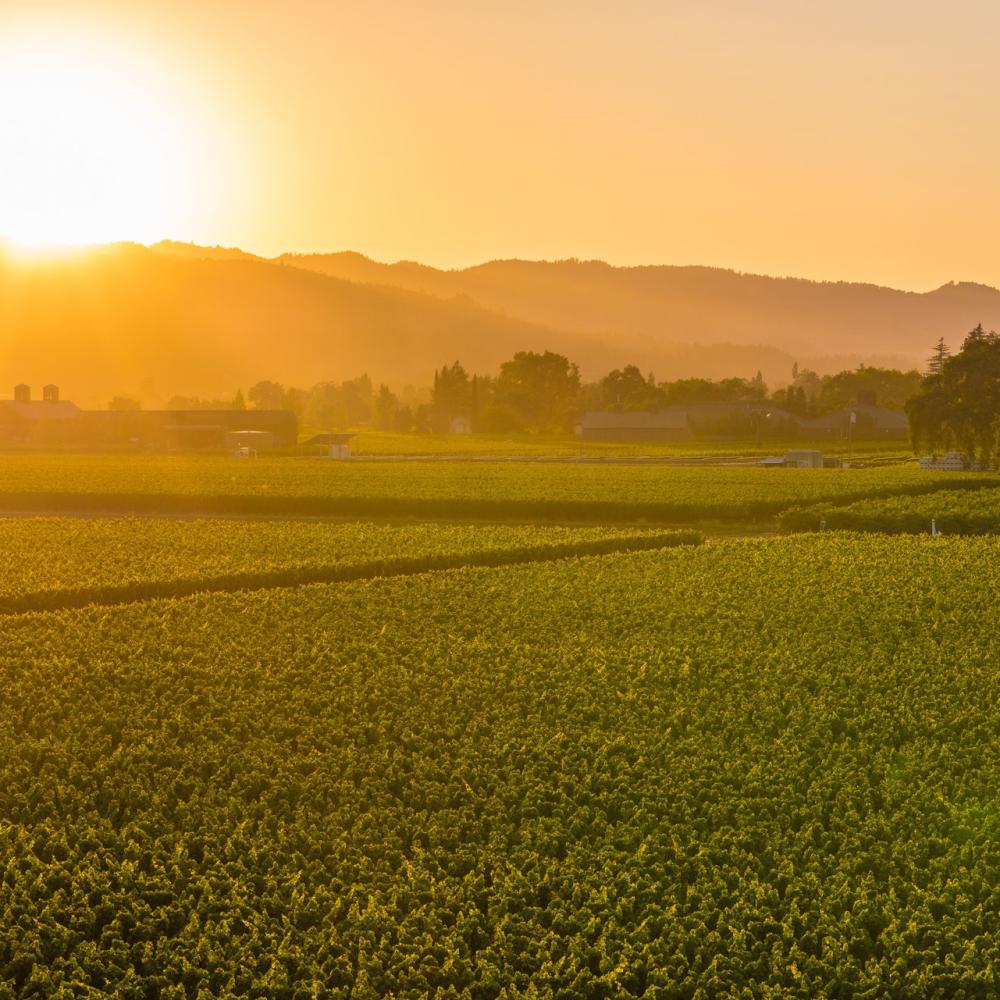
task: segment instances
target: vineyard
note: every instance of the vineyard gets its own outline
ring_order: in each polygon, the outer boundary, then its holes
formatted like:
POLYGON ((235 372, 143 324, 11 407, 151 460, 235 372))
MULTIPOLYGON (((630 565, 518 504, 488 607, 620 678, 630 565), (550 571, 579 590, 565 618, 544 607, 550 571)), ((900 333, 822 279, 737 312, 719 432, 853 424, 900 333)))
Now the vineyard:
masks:
POLYGON ((943 490, 916 496, 898 496, 874 500, 864 500, 841 507, 823 504, 794 508, 778 516, 779 526, 788 531, 815 530, 823 522, 827 528, 856 531, 899 533, 928 533, 933 522, 936 530, 949 534, 994 534, 1000 531, 1000 489, 975 490, 943 490))
POLYGON ((702 520, 750 521, 768 519, 789 507, 825 502, 844 504, 865 498, 926 493, 948 487, 952 489, 999 485, 999 477, 979 474, 935 473, 899 466, 863 469, 766 469, 758 467, 696 467, 559 463, 448 461, 332 462, 315 459, 264 458, 242 461, 218 457, 43 455, 6 455, 0 491, 0 511, 176 513, 371 517, 408 516, 459 519, 579 520, 599 522, 648 521, 687 523, 702 520))
POLYGON ((362 581, 13 616, 0 620, 0 997, 472 997, 991 997, 1000 965, 1000 810, 1000 654, 995 603, 1000 551, 990 539, 883 537, 830 533, 362 581))
POLYGON ((810 441, 802 438, 774 439, 770 437, 760 443, 749 441, 717 441, 694 438, 669 441, 603 441, 585 440, 573 434, 421 434, 363 430, 351 441, 355 452, 361 456, 536 457, 594 457, 599 458, 658 457, 758 457, 781 454, 790 449, 816 447, 828 454, 846 455, 854 459, 870 459, 903 462, 912 454, 907 442, 896 440, 875 440, 847 442, 828 438, 821 441, 810 441))
POLYGON ((7 561, 7 571, 0 583, 0 613, 66 607, 187 594, 205 590, 231 590, 347 580, 468 565, 486 565, 699 543, 698 532, 583 527, 350 524, 280 521, 46 518, 0 519, 0 547, 7 561))

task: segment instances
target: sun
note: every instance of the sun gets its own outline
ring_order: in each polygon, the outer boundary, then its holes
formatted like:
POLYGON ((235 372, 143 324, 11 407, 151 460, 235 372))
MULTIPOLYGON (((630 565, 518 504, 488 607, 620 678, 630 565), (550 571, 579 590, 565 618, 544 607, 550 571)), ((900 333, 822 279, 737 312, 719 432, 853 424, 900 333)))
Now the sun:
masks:
POLYGON ((127 54, 87 38, 23 37, 0 47, 0 239, 24 251, 124 240, 151 242, 174 230, 185 209, 186 194, 192 183, 190 151, 193 137, 162 79, 127 54))

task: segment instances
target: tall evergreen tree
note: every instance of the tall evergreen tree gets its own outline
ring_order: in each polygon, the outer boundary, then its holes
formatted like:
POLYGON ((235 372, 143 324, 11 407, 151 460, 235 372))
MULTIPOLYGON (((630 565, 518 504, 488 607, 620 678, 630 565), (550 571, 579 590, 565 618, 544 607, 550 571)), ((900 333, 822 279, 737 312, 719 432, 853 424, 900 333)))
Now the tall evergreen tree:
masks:
MULTIPOLYGON (((944 338, 940 337, 933 349, 932 355, 927 362, 927 375, 936 375, 940 374, 948 358, 951 357, 951 353, 945 342, 944 338)), ((981 329, 981 326, 976 329, 981 329)))

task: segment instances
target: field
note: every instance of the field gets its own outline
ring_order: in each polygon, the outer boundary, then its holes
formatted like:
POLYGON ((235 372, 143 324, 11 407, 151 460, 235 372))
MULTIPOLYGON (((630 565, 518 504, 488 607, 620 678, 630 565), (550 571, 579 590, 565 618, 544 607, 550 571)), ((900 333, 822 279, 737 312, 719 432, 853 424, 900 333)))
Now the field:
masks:
POLYGON ((346 580, 469 565, 484 565, 698 543, 697 532, 585 527, 350 524, 316 522, 113 518, 40 518, 0 519, 0 547, 8 563, 0 585, 0 613, 173 596, 205 590, 232 590, 346 580))
POLYGON ((17 616, 0 623, 0 841, 4 871, 0 972, 8 996, 338 996, 819 996, 991 996, 998 954, 1000 695, 992 581, 1000 575, 1000 548, 989 540, 877 538, 844 534, 753 541, 511 567, 460 569, 423 576, 17 616))
POLYGON ((1000 489, 942 490, 924 494, 864 500, 841 507, 824 504, 792 509, 779 515, 779 523, 784 530, 815 530, 822 519, 829 529, 899 533, 929 533, 933 520, 936 530, 950 534, 995 534, 1000 532, 1000 489))
POLYGON ((0 504, 8 510, 69 508, 78 515, 0 517, 0 877, 0 998, 71 997, 465 998, 558 997, 992 997, 1000 964, 1000 806, 1000 642, 995 628, 1000 546, 995 539, 811 531, 808 518, 964 509, 989 513, 1000 491, 996 477, 924 473, 912 468, 813 470, 462 462, 365 462, 24 456, 4 459, 0 504), (740 538, 738 532, 797 516, 809 534, 740 538), (729 525, 727 538, 643 525, 669 514, 680 523, 729 525), (293 517, 304 510, 337 512, 339 520, 293 517), (166 516, 207 508, 228 517, 166 516), (84 516, 121 509, 145 516, 84 516))
POLYGON ((750 521, 768 519, 787 507, 826 501, 845 504, 858 499, 1000 484, 1000 477, 978 474, 927 472, 911 466, 857 469, 768 469, 757 467, 691 467, 505 462, 364 461, 336 462, 319 459, 135 456, 24 455, 3 457, 0 509, 51 512, 186 512, 254 515, 279 514, 332 516, 485 519, 690 522, 704 520, 750 521))
MULTIPOLYGON (((905 460, 912 456, 908 441, 886 439, 850 442, 826 438, 819 440, 766 438, 759 443, 749 440, 718 441, 693 439, 663 442, 607 442, 585 441, 573 434, 472 434, 468 435, 391 433, 361 429, 352 442, 353 451, 362 456, 512 456, 626 458, 643 456, 697 460, 707 457, 751 458, 783 454, 786 450, 798 448, 817 448, 825 453, 864 461, 905 460)), ((307 438, 310 432, 304 429, 302 437, 307 438)))

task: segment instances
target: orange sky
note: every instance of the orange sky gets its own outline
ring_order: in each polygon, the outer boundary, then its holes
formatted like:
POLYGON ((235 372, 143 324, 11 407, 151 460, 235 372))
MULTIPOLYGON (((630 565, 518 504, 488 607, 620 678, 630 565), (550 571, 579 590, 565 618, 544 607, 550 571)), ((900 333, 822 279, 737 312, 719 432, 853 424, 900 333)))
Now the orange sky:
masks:
POLYGON ((335 0, 0 1, 0 234, 11 217, 30 238, 36 211, 49 214, 41 239, 65 229, 73 239, 181 239, 260 251, 356 249, 380 259, 408 258, 451 267, 498 257, 598 257, 617 263, 702 263, 765 273, 863 280, 922 290, 959 278, 1000 284, 1000 261, 992 248, 1000 217, 996 186, 1000 76, 994 62, 1000 7, 989 3, 724 2, 339 2, 335 0), (71 123, 52 110, 61 88, 76 94, 67 119, 87 121, 86 134, 63 135, 71 123), (51 71, 54 90, 34 113, 38 79, 51 71))

